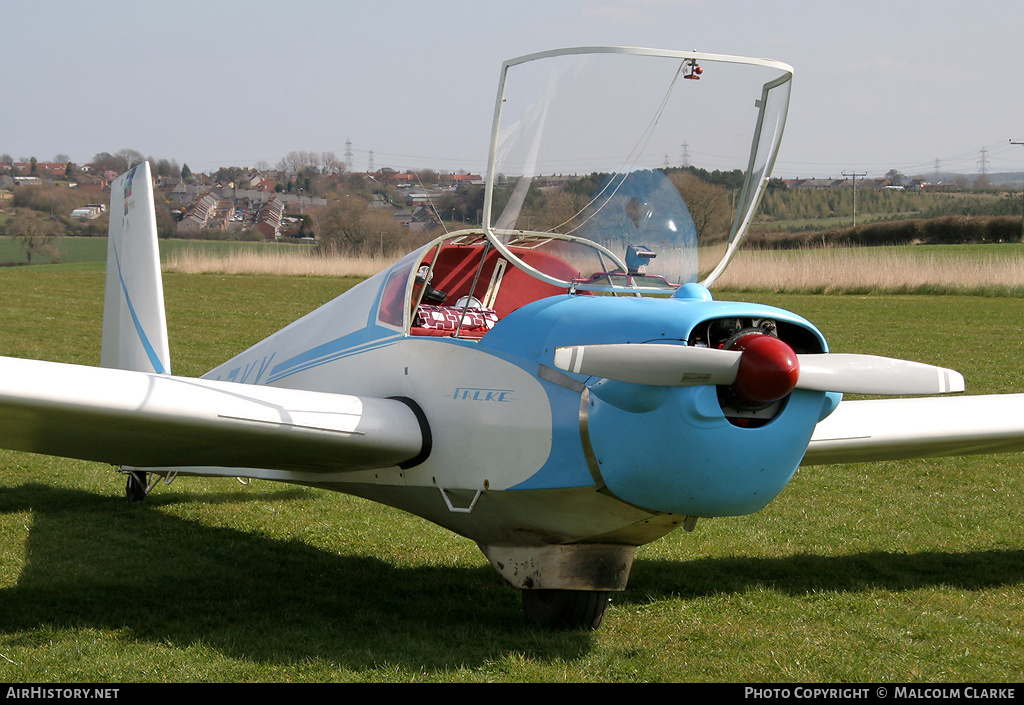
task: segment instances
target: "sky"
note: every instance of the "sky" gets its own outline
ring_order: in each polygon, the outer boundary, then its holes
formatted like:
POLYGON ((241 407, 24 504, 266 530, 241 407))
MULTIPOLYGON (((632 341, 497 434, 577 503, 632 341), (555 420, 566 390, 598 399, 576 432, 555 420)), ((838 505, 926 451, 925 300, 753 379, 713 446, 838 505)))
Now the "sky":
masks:
POLYGON ((432 2, 349 0, 176 0, 172 2, 121 1, 0 0, 5 68, 0 84, 0 153, 46 161, 61 153, 82 164, 98 153, 128 149, 189 165, 193 171, 279 162, 289 151, 332 152, 342 159, 350 143, 355 171, 382 167, 484 172, 500 62, 536 51, 579 45, 639 46, 771 58, 794 66, 794 84, 788 121, 774 175, 782 177, 838 177, 844 172, 879 176, 894 168, 910 176, 941 171, 969 174, 1024 170, 1024 130, 1024 4, 1017 0, 788 1, 666 0, 436 0, 432 2))

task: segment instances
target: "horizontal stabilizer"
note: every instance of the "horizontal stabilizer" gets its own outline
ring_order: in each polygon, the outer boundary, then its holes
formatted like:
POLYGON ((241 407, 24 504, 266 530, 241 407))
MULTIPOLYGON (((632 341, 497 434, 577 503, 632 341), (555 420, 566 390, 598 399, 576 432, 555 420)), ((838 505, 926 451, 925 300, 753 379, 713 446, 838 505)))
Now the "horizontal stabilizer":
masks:
POLYGON ((412 406, 400 400, 372 398, 178 377, 168 375, 0 357, 0 447, 32 452, 139 467, 198 465, 331 472, 380 468, 406 464, 423 456, 428 435, 412 406))

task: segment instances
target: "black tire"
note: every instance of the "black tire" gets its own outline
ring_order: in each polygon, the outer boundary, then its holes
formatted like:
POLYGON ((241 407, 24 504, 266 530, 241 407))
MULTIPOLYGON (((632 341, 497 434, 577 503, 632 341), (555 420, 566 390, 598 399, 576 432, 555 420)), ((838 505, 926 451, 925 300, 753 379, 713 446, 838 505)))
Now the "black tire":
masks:
POLYGON ((528 620, 548 628, 595 630, 602 623, 607 607, 610 602, 609 591, 600 591, 539 589, 522 591, 524 614, 528 620))
POLYGON ((130 502, 139 502, 144 500, 147 494, 146 490, 147 486, 147 473, 133 471, 128 473, 126 485, 126 499, 130 502))

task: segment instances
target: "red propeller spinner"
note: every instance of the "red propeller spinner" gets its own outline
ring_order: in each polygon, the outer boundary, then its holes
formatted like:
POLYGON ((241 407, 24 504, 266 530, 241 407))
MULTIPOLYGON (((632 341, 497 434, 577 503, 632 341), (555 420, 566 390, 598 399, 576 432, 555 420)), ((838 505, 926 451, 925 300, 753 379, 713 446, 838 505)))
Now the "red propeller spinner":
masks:
POLYGON ((795 388, 799 379, 800 365, 796 354, 790 346, 779 338, 759 333, 750 333, 737 339, 728 349, 742 352, 735 380, 731 386, 731 390, 740 401, 747 404, 760 404, 773 402, 783 398, 795 388))

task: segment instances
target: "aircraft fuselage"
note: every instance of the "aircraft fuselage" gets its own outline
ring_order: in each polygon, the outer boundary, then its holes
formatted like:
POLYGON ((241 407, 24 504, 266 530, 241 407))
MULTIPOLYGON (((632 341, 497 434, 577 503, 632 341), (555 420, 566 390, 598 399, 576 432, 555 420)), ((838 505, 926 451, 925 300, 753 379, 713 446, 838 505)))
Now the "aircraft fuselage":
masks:
POLYGON ((637 545, 658 537, 689 517, 729 516, 757 512, 781 491, 795 472, 814 427, 831 406, 827 394, 796 390, 772 410, 769 420, 729 418, 714 386, 660 387, 597 380, 555 369, 553 359, 555 347, 607 343, 693 343, 697 331, 715 321, 771 320, 824 351, 821 334, 800 317, 778 309, 753 304, 712 301, 705 290, 668 299, 564 295, 543 298, 510 313, 479 339, 416 336, 378 322, 387 271, 369 280, 210 372, 206 378, 380 397, 403 397, 416 402, 430 427, 430 454, 416 467, 333 473, 271 473, 267 477, 349 492, 406 509, 483 543, 570 543, 609 539, 637 545))

